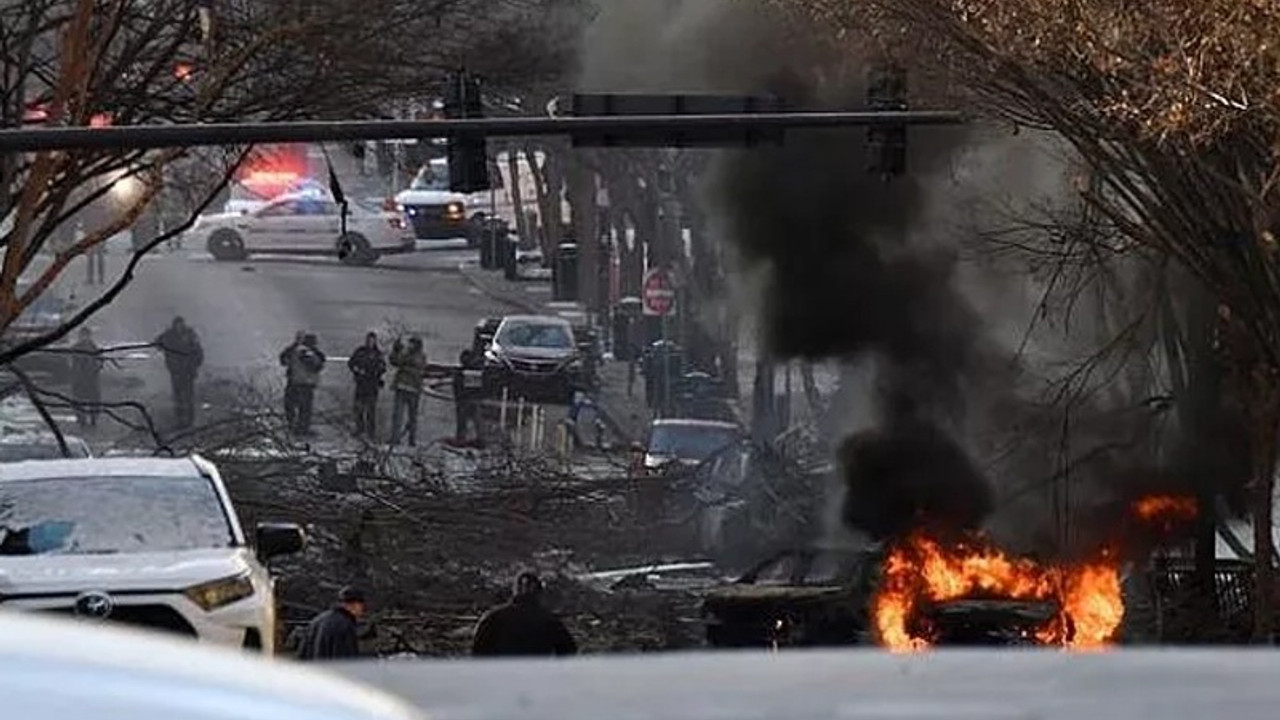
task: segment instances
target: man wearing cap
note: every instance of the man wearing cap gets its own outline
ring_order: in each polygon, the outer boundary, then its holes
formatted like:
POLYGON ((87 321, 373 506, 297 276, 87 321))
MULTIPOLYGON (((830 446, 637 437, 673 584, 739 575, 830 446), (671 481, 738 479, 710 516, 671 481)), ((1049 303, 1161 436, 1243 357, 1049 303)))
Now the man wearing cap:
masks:
POLYGON ((345 587, 339 592, 337 605, 313 618, 305 629, 298 651, 298 659, 305 661, 346 659, 359 657, 358 622, 366 613, 366 596, 362 590, 352 587, 345 587))
POLYGON ((523 572, 516 578, 512 600, 488 611, 481 619, 474 634, 472 652, 473 656, 563 656, 576 654, 578 646, 562 621, 542 604, 543 583, 533 572, 523 572))

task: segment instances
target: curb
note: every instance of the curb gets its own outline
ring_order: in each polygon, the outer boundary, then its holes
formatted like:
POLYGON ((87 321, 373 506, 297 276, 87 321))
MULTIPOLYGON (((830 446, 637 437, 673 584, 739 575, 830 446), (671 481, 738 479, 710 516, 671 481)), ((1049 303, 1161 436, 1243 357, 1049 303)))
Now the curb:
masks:
POLYGON ((535 314, 542 314, 546 309, 544 304, 533 300, 491 287, 481 274, 483 272, 474 266, 466 264, 460 264, 457 271, 467 283, 492 300, 535 314))

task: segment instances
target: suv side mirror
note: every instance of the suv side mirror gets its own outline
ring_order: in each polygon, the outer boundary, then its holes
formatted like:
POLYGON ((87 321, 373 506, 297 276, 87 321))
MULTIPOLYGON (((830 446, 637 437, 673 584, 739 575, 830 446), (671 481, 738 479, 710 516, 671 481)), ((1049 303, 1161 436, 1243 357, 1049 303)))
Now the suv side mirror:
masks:
POLYGON ((256 528, 255 544, 256 552, 259 558, 264 561, 278 556, 296 553, 302 550, 305 545, 305 535, 303 531, 296 523, 259 523, 256 528))

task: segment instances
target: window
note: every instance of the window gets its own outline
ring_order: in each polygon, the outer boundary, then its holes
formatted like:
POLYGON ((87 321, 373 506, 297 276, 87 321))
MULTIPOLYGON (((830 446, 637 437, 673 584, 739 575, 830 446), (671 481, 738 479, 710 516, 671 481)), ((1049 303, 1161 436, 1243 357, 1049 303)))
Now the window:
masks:
POLYGON ((648 450, 653 454, 693 461, 702 461, 707 459, 736 442, 740 436, 736 428, 728 427, 673 424, 664 424, 653 427, 648 450))
POLYGON ((507 323, 502 326, 496 338, 501 345, 516 347, 554 349, 571 349, 574 345, 573 337, 566 325, 557 324, 524 322, 525 323, 507 323))
POLYGON ((786 554, 773 559, 758 568, 754 575, 754 583, 760 585, 788 585, 793 583, 799 568, 799 556, 792 554, 786 554))
POLYGON ((211 482, 205 477, 141 477, 113 476, 0 482, 0 555, 65 554, 105 554, 221 548, 235 544, 225 510, 211 482))
POLYGON ((262 217, 276 217, 293 216, 301 214, 301 210, 297 201, 287 201, 273 204, 262 209, 258 214, 262 217))
POLYGON ((814 556, 805 573, 803 585, 839 585, 851 580, 855 573, 857 565, 857 559, 851 555, 829 552, 820 552, 814 556))

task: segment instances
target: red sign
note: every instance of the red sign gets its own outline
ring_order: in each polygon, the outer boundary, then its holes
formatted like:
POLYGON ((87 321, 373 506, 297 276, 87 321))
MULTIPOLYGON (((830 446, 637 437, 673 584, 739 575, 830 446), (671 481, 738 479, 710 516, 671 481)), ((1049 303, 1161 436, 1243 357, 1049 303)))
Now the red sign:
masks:
POLYGON ((652 268, 646 274, 643 281, 642 292, 643 310, 646 315, 659 316, 665 316, 671 314, 675 307, 675 291, 670 275, 666 270, 659 268, 652 268))

